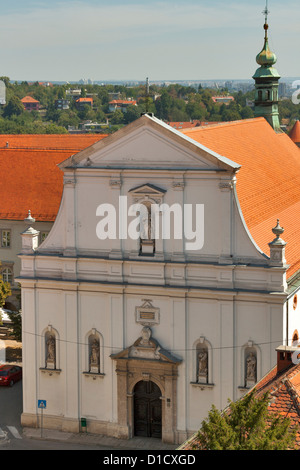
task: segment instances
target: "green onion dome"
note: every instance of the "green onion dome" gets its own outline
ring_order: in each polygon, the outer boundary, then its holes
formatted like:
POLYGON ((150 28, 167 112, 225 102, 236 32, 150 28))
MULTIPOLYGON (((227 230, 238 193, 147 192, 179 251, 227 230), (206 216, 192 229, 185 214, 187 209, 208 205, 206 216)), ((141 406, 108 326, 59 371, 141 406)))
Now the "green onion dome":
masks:
POLYGON ((256 57, 256 61, 259 65, 263 66, 270 67, 276 63, 277 59, 276 55, 270 50, 268 42, 267 29, 268 31, 268 24, 264 24, 265 33, 265 37, 264 46, 262 50, 256 57))

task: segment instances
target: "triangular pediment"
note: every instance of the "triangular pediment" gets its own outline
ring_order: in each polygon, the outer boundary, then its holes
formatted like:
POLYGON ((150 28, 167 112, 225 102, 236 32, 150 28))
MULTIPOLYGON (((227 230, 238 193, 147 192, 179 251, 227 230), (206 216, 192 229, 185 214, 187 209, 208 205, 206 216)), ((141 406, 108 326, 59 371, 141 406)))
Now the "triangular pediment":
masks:
POLYGON ((139 338, 129 347, 116 354, 112 354, 111 358, 116 360, 119 359, 140 359, 157 361, 170 363, 174 364, 178 364, 183 361, 175 356, 167 350, 163 349, 160 345, 151 335, 151 329, 148 327, 144 327, 139 338))
POLYGON ((161 121, 148 115, 144 115, 132 123, 75 155, 59 165, 61 169, 68 168, 111 168, 124 169, 128 168, 143 169, 190 169, 211 170, 223 169, 231 171, 240 168, 237 164, 219 155, 172 128, 161 121))
POLYGON ((144 184, 132 189, 129 191, 132 195, 141 196, 147 195, 150 196, 163 196, 166 192, 166 190, 160 188, 154 185, 150 184, 144 184))

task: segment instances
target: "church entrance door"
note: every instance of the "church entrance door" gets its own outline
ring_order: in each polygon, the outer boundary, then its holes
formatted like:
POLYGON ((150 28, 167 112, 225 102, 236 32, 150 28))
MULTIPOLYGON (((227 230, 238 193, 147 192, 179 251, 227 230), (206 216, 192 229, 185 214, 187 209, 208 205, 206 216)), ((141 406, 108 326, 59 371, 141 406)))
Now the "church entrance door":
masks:
POLYGON ((162 409, 161 392, 158 386, 153 381, 140 381, 135 385, 134 392, 134 433, 136 436, 161 438, 162 434, 162 409))

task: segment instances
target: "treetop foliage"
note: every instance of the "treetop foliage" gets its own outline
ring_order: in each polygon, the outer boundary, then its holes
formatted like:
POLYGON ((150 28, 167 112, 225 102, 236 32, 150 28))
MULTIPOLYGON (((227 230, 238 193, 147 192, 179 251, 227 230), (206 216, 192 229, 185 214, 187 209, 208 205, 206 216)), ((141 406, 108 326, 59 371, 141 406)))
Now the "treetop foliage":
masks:
POLYGON ((229 407, 222 413, 213 405, 207 419, 202 422, 202 426, 197 435, 197 443, 196 448, 203 450, 290 450, 294 448, 297 429, 292 425, 289 418, 278 415, 274 413, 270 413, 268 409, 270 397, 270 395, 267 391, 261 398, 255 398, 256 390, 254 389, 241 399, 235 402, 229 401, 229 407))
MULTIPOLYGON (((227 89, 220 90, 198 87, 184 86, 180 84, 173 84, 166 86, 151 85, 149 96, 146 96, 145 86, 141 85, 132 87, 121 85, 77 84, 49 85, 36 82, 30 83, 24 81, 20 83, 11 83, 9 77, 0 77, 6 83, 6 105, 0 107, 0 133, 67 133, 70 125, 76 128, 82 123, 88 121, 101 123, 104 133, 111 132, 135 120, 146 110, 153 113, 156 117, 167 122, 181 122, 194 120, 223 122, 250 118, 254 117, 253 108, 247 105, 246 100, 254 100, 254 90, 247 93, 237 92, 231 94, 235 100, 227 104, 214 103, 212 96, 229 94, 227 89), (112 113, 109 107, 109 103, 114 95, 124 100, 130 98, 137 101, 137 106, 129 106, 126 111, 118 109, 112 113), (26 112, 20 100, 26 96, 30 96, 39 101, 40 107, 39 111, 26 112), (93 97, 93 107, 88 105, 79 107, 76 102, 77 97, 93 97), (57 100, 67 100, 68 108, 58 109, 56 105, 57 100), (78 90, 78 94, 72 95, 73 89, 78 90)), ((279 105, 281 117, 290 120, 300 119, 300 105, 295 105, 289 100, 282 100, 279 105)))

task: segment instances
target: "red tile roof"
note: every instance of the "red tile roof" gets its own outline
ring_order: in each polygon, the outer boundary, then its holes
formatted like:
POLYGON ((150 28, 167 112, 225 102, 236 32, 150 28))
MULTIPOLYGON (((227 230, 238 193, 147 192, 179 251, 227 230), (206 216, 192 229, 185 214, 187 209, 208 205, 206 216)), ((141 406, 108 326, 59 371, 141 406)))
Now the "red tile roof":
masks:
POLYGON ((39 101, 30 96, 26 96, 20 100, 22 101, 20 102, 25 103, 39 103, 39 101))
POLYGON ((300 121, 298 120, 297 120, 294 125, 289 134, 289 137, 296 143, 300 143, 300 121))
POLYGON ((124 105, 136 105, 136 101, 134 100, 113 100, 109 102, 109 104, 124 105))
POLYGON ((263 252, 269 255, 269 248, 268 244, 274 237, 271 230, 276 224, 276 220, 280 219, 280 224, 285 230, 282 238, 287 242, 286 251, 287 262, 290 266, 287 273, 290 278, 300 267, 300 159, 300 150, 285 133, 276 134, 264 118, 256 118, 185 130, 181 130, 184 134, 223 156, 240 164, 241 168, 237 175, 237 192, 241 208, 245 221, 252 236, 263 252))
POLYGON ((102 139, 105 135, 94 134, 82 135, 0 135, 0 159, 1 189, 2 195, 0 209, 0 219, 23 220, 30 209, 33 217, 40 221, 54 221, 60 205, 63 188, 63 172, 56 166, 72 155, 102 139))
POLYGON ((85 103, 85 102, 88 103, 93 103, 93 98, 83 97, 82 98, 78 98, 76 101, 76 102, 85 103))
POLYGON ((215 122, 203 121, 195 120, 191 122, 168 122, 167 124, 171 127, 179 130, 182 129, 186 129, 203 126, 217 124, 220 122, 215 122))

